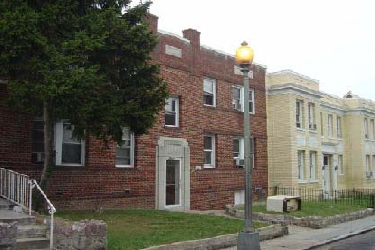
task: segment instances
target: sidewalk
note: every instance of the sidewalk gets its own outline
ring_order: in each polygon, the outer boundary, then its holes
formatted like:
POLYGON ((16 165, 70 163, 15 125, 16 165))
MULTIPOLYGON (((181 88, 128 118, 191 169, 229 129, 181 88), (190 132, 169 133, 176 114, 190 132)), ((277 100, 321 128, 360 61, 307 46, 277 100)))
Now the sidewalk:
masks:
MULTIPOLYGON (((330 242, 345 238, 365 232, 371 230, 375 229, 375 215, 364 218, 330 226, 326 228, 320 229, 315 229, 293 226, 289 226, 289 235, 283 237, 265 241, 260 242, 261 250, 278 250, 293 249, 295 250, 310 249, 315 246, 323 245, 330 242)), ((238 247, 230 247, 222 250, 236 250, 238 247)))

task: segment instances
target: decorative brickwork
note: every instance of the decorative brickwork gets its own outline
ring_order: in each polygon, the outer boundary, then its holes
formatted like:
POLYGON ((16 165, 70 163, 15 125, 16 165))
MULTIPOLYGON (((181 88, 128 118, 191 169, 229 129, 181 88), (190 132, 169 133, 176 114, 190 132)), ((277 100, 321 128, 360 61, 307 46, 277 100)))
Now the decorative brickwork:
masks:
MULTIPOLYGON (((115 168, 115 145, 111 144, 106 147, 100 142, 90 137, 86 140, 86 154, 85 165, 80 167, 54 166, 49 183, 48 196, 58 209, 117 208, 156 208, 156 150, 160 136, 187 139, 190 151, 190 209, 222 209, 227 204, 234 204, 234 191, 244 189, 244 169, 235 166, 233 158, 233 137, 243 136, 243 113, 234 109, 232 102, 232 85, 243 85, 243 77, 234 72, 235 62, 232 56, 201 46, 198 31, 190 29, 183 31, 184 37, 158 32, 159 44, 152 55, 155 62, 161 64, 161 75, 168 84, 171 94, 179 97, 179 127, 164 127, 164 111, 160 112, 157 122, 145 135, 136 136, 135 145, 135 168, 115 168), (215 168, 204 169, 203 135, 208 133, 215 136, 215 168), (203 81, 206 76, 216 80, 216 107, 203 106, 203 81), (166 53, 166 45, 178 51, 177 56, 170 52, 166 53)), ((38 179, 42 166, 31 162, 32 133, 31 126, 32 117, 17 114, 8 110, 0 103, 0 166, 18 170, 38 179)), ((255 191, 268 186, 266 115, 265 68, 258 65, 252 65, 253 77, 250 81, 250 87, 255 91, 255 114, 250 115, 252 133, 255 138, 255 167, 253 173, 253 186, 255 191)), ((0 84, 0 101, 6 98, 6 84, 0 84)), ((157 29, 157 18, 151 15, 152 28, 157 29)))

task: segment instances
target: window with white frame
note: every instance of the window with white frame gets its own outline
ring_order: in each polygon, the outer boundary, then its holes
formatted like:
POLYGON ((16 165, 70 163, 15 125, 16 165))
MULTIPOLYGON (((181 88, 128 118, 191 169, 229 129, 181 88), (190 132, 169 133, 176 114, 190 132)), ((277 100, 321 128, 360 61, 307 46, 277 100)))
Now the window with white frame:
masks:
POLYGON ((85 153, 85 144, 83 140, 79 140, 73 137, 73 133, 74 127, 71 123, 64 121, 62 122, 57 122, 55 125, 55 138, 56 160, 56 165, 84 165, 85 153))
POLYGON ((255 113, 255 93, 253 89, 249 89, 249 113, 253 113, 251 114, 255 113))
POLYGON ((321 136, 324 136, 324 126, 323 115, 321 111, 320 113, 320 122, 321 132, 321 136))
POLYGON ((213 135, 204 135, 204 167, 207 168, 214 168, 215 166, 215 136, 213 135))
POLYGON ((375 140, 375 130, 374 119, 372 119, 370 120, 370 124, 371 138, 373 140, 375 140))
MULTIPOLYGON (((239 85, 236 85, 232 87, 232 101, 234 109, 240 111, 244 112, 244 87, 239 85)), ((255 101, 254 97, 255 97, 253 89, 249 89, 249 113, 255 113, 255 101)))
POLYGON ((305 151, 301 150, 298 150, 298 167, 297 165, 298 169, 297 168, 298 176, 298 180, 303 180, 304 178, 304 167, 305 155, 305 151))
POLYGON ((342 175, 344 174, 343 163, 343 155, 338 155, 338 172, 341 176, 342 175))
POLYGON ((236 159, 244 159, 244 139, 242 138, 234 138, 233 141, 233 158, 236 159))
POLYGON ((309 179, 311 180, 315 180, 316 178, 316 159, 317 153, 314 151, 310 151, 310 164, 309 179))
POLYGON ((337 116, 336 124, 337 134, 337 138, 342 138, 342 126, 341 117, 337 116))
POLYGON ((296 127, 298 128, 302 128, 303 126, 303 101, 301 100, 297 100, 296 103, 296 127))
POLYGON ((166 100, 165 109, 165 126, 172 127, 178 127, 179 125, 179 98, 177 97, 170 97, 166 100))
POLYGON ((369 133, 368 128, 368 119, 366 118, 364 118, 364 127, 365 139, 369 139, 369 134, 368 131, 369 133))
POLYGON ((367 178, 371 178, 372 176, 372 172, 370 170, 370 155, 366 155, 365 164, 365 168, 366 176, 367 178))
POLYGON ((316 129, 315 108, 315 104, 313 103, 309 103, 308 106, 308 113, 309 117, 308 115, 309 125, 309 130, 311 130, 315 131, 316 129))
POLYGON ((123 167, 125 168, 134 167, 134 160, 135 142, 134 133, 128 128, 123 128, 122 135, 122 143, 121 145, 117 145, 116 150, 116 154, 115 161, 116 167, 123 167))
POLYGON ((328 137, 332 137, 333 135, 333 116, 332 114, 328 114, 327 117, 327 135, 328 137))
POLYGON ((45 156, 44 149, 44 124, 42 120, 43 119, 36 119, 33 121, 32 138, 32 162, 35 163, 43 163, 44 161, 45 156))
POLYGON ((216 106, 216 79, 206 78, 204 80, 203 86, 204 84, 204 105, 211 106, 216 106))

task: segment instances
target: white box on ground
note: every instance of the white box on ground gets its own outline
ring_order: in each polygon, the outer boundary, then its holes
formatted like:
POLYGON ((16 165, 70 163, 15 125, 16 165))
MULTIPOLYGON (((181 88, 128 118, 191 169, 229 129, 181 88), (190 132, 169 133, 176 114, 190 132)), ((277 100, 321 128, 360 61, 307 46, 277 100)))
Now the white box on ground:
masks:
POLYGON ((301 197, 297 196, 277 195, 275 196, 269 196, 267 199, 267 211, 278 212, 286 212, 290 211, 301 210, 301 197))

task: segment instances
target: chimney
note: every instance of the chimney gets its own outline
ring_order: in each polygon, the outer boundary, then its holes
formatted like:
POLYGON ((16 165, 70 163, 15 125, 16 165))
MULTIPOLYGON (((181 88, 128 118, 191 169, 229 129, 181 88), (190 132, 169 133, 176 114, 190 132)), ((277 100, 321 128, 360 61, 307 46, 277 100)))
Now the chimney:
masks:
POLYGON ((158 16, 154 15, 150 13, 147 13, 146 18, 146 19, 149 24, 149 29, 155 33, 156 35, 158 31, 158 16))
POLYGON ((189 40, 193 47, 199 50, 200 48, 200 32, 196 31, 198 30, 190 29, 185 29, 187 30, 183 30, 183 36, 184 38, 189 40))

